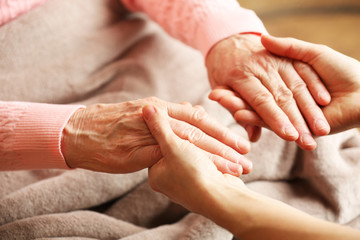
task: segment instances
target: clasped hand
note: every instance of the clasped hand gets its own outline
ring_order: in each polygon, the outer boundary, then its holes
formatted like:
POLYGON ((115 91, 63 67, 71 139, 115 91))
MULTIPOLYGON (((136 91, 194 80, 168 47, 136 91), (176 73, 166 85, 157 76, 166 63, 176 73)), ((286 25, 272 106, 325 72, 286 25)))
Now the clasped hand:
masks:
POLYGON ((167 112, 169 124, 178 137, 185 139, 208 152, 209 157, 214 161, 219 170, 238 176, 243 173, 248 173, 252 168, 251 162, 241 155, 248 152, 250 148, 248 141, 235 134, 210 117, 201 107, 193 107, 186 104, 178 104, 166 102, 156 98, 149 98, 115 104, 102 104, 92 105, 77 111, 70 119, 64 129, 62 137, 62 151, 68 165, 73 168, 80 168, 113 173, 125 173, 137 171, 151 166, 159 160, 162 156, 159 146, 151 134, 143 119, 142 108, 146 105, 151 104, 167 112))
POLYGON ((247 130, 250 140, 256 141, 261 133, 261 127, 269 128, 285 140, 296 141, 299 146, 306 150, 312 150, 317 146, 312 134, 319 136, 328 134, 330 130, 328 123, 320 107, 330 103, 330 95, 314 70, 308 65, 290 59, 277 56, 267 51, 261 43, 259 36, 248 34, 240 34, 221 41, 214 46, 207 56, 206 62, 210 83, 213 89, 208 98, 218 102, 230 111, 234 118, 247 130))

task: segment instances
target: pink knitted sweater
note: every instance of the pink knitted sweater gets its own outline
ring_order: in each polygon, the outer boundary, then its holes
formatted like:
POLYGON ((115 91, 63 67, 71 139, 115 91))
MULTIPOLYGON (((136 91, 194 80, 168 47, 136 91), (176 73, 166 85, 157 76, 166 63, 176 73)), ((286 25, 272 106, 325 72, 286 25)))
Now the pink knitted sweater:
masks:
MULTIPOLYGON (((82 106, 46 104, 23 102, 0 102, 0 170, 38 169, 45 168, 68 168, 61 152, 61 133, 71 115, 82 106)), ((209 50, 219 41, 234 34, 247 32, 260 33, 266 33, 265 28, 254 12, 240 7, 236 0, 186 0, 182 1, 170 0, 122 0, 123 4, 130 10, 144 12, 157 22, 171 35, 196 49, 200 50, 205 57, 209 50)), ((48 0, 0 0, 0 26, 16 18, 47 1, 48 0)))

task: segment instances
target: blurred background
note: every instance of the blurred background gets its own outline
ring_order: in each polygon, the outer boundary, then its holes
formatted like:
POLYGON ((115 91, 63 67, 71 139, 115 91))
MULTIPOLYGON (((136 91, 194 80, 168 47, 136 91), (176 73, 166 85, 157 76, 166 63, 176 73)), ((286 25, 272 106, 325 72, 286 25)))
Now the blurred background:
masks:
POLYGON ((360 60, 360 0, 238 0, 241 6, 254 10, 262 20, 270 34, 277 36, 289 37, 293 37, 312 42, 325 44, 345 54, 360 60))

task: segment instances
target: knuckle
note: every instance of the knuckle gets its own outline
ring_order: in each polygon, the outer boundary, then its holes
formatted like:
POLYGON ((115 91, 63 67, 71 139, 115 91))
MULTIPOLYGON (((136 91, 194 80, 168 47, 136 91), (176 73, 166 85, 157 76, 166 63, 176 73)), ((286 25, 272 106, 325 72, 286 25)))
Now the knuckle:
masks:
POLYGON ((311 67, 307 64, 303 62, 295 61, 293 64, 293 65, 297 72, 300 76, 307 75, 312 72, 312 71, 311 67))
POLYGON ((194 108, 200 111, 205 112, 206 112, 203 106, 199 105, 195 105, 194 108))
POLYGON ((302 112, 307 113, 312 113, 311 118, 314 118, 321 110, 318 105, 314 103, 315 104, 309 103, 305 103, 307 104, 303 104, 302 108, 302 112))
POLYGON ((293 94, 303 94, 305 90, 306 92, 307 90, 307 85, 304 81, 298 80, 291 83, 290 88, 293 94))
POLYGON ((200 122, 206 119, 208 116, 206 112, 200 109, 195 109, 195 110, 192 115, 192 119, 196 122, 200 122))
POLYGON ((199 141, 204 137, 204 133, 198 129, 196 128, 192 128, 189 132, 187 137, 188 141, 192 142, 190 143, 195 143, 199 141))
POLYGON ((287 88, 280 88, 275 95, 274 93, 274 98, 276 102, 279 106, 284 106, 290 103, 293 99, 293 93, 287 88))
POLYGON ((221 141, 225 139, 229 139, 231 136, 230 137, 230 132, 225 130, 226 131, 221 131, 218 137, 219 140, 221 141))
POLYGON ((244 76, 244 72, 239 65, 235 66, 234 66, 229 69, 227 77, 231 79, 235 78, 242 77, 244 76))
POLYGON ((154 96, 149 96, 151 97, 148 97, 144 99, 146 101, 144 102, 155 104, 159 106, 160 106, 164 105, 164 101, 154 96))
POLYGON ((240 83, 244 81, 249 81, 250 77, 254 76, 254 75, 257 71, 259 65, 261 64, 256 61, 258 60, 252 60, 247 62, 247 64, 246 64, 239 62, 234 64, 230 67, 228 69, 225 76, 225 83, 231 86, 233 85, 233 81, 235 81, 238 83, 240 83))
POLYGON ((218 151, 218 155, 219 155, 225 158, 229 157, 231 155, 231 151, 230 148, 225 147, 221 147, 218 151))
POLYGON ((156 102, 160 100, 158 98, 154 96, 150 96, 150 97, 145 98, 145 100, 151 102, 156 102))
POLYGON ((268 92, 258 92, 256 95, 255 93, 251 102, 254 107, 254 108, 261 107, 267 104, 268 104, 268 102, 272 100, 272 97, 270 93, 268 92))

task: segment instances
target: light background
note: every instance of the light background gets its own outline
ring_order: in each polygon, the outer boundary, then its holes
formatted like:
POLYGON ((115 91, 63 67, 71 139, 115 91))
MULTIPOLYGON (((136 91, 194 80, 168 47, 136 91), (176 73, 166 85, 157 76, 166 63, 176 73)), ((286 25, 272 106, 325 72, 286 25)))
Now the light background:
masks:
POLYGON ((360 60, 360 0, 238 0, 243 7, 254 10, 263 21, 269 33, 276 36, 293 37, 312 42, 325 44, 345 54, 360 60))

